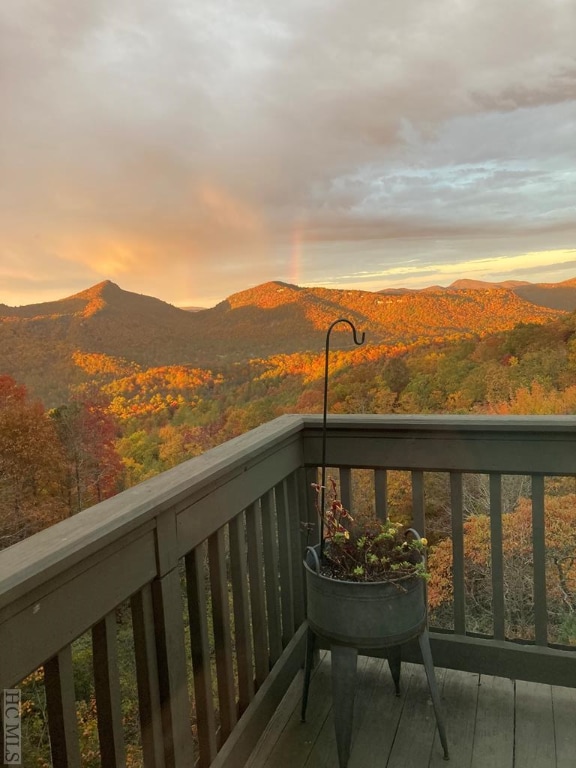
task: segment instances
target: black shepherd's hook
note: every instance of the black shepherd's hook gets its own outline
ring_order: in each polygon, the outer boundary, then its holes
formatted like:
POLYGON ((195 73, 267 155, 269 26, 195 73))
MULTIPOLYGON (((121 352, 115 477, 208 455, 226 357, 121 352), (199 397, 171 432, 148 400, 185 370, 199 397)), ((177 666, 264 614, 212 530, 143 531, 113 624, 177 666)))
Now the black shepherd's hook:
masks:
POLYGON ((327 431, 327 410, 329 349, 330 335, 334 327, 340 323, 344 323, 348 325, 353 333, 354 343, 359 346, 363 344, 365 340, 365 331, 359 336, 354 324, 349 320, 344 318, 340 318, 332 323, 329 328, 326 335, 325 354, 324 389, 323 410, 322 454, 321 488, 320 503, 321 530, 320 533, 320 560, 322 560, 324 548, 325 501, 326 479, 326 453, 327 431))

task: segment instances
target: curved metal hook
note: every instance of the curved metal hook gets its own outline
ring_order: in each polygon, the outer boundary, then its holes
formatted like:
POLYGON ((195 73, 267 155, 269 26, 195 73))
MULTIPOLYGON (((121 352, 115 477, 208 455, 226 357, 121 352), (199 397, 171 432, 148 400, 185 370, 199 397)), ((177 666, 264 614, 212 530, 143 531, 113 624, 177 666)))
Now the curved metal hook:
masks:
POLYGON ((360 337, 358 336, 358 332, 356 328, 353 323, 349 320, 345 318, 340 318, 332 323, 329 327, 327 332, 326 339, 326 352, 328 352, 329 344, 329 339, 331 332, 335 326, 340 323, 344 323, 348 325, 352 331, 353 335, 354 343, 357 345, 362 345, 365 340, 365 332, 362 332, 360 337))
POLYGON ((322 455, 322 464, 320 506, 321 527, 320 536, 320 559, 322 559, 324 548, 324 526, 325 504, 326 472, 327 410, 328 386, 328 374, 329 352, 330 335, 334 327, 340 323, 344 323, 348 325, 352 331, 354 343, 359 346, 363 344, 365 340, 365 331, 359 335, 357 329, 351 321, 345 318, 340 318, 332 323, 329 327, 326 335, 325 352, 324 388, 323 409, 322 455))

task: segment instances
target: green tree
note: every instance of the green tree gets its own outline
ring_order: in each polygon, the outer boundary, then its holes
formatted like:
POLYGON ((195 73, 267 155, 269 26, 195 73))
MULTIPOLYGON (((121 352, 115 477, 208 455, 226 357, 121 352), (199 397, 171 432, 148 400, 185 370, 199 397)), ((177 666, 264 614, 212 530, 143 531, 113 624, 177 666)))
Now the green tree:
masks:
POLYGON ((159 455, 160 441, 157 431, 149 432, 143 429, 139 429, 117 440, 116 446, 125 470, 125 484, 130 487, 157 474, 161 471, 161 464, 159 455))
POLYGON ((408 384, 410 379, 410 373, 407 365, 404 359, 400 357, 392 357, 385 364, 382 374, 383 381, 389 390, 394 392, 398 397, 408 384))

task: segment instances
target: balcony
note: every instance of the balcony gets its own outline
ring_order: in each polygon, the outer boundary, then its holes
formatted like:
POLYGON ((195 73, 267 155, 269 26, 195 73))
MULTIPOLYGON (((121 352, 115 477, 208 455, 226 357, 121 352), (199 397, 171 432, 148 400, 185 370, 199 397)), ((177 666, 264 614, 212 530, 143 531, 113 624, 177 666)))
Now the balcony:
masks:
MULTIPOLYGON (((297 712, 305 630, 305 611, 301 559, 305 541, 301 523, 317 522, 310 488, 321 458, 321 419, 286 415, 125 492, 0 553, 0 688, 29 687, 31 676, 42 690, 54 768, 81 766, 82 732, 78 688, 94 690, 99 754, 90 758, 105 766, 142 765, 155 768, 328 765, 336 764, 329 712, 332 701, 326 683, 330 655, 323 651, 312 682, 309 722, 300 725, 297 712), (78 648, 90 662, 90 682, 78 679, 78 648), (128 721, 126 698, 133 683, 136 730, 128 721)), ((343 502, 355 502, 360 473, 378 515, 385 516, 391 504, 389 477, 404 471, 414 526, 425 533, 430 514, 426 480, 433 474, 446 484, 453 557, 451 603, 431 637, 455 766, 573 766, 576 701, 576 653, 551 634, 547 587, 546 510, 549 482, 576 477, 576 423, 572 417, 404 417, 356 416, 329 419, 328 465, 338 469, 343 502), (509 476, 523 477, 529 488, 532 546, 530 564, 533 599, 527 636, 508 637, 502 488, 509 476), (490 525, 490 632, 470 626, 464 551, 466 477, 485 474, 490 525)), ((406 647, 403 694, 396 700, 382 658, 362 659, 350 768, 362 765, 437 765, 441 759, 416 647, 406 647)))

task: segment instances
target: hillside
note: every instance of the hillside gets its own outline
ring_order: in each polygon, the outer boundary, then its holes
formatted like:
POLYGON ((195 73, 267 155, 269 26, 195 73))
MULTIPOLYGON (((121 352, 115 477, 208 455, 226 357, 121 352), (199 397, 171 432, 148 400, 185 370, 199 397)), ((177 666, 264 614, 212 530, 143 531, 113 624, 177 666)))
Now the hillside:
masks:
POLYGON ((52 406, 64 396, 69 386, 85 380, 86 374, 73 363, 72 356, 75 351, 101 353, 147 366, 177 363, 192 355, 194 348, 194 315, 154 298, 125 291, 110 281, 106 281, 73 296, 58 301, 15 308, 0 307, 0 371, 10 374, 27 385, 30 389, 52 406))
MULTIPOLYGON (((222 355, 241 345, 249 356, 322 348, 327 327, 340 316, 347 316, 361 329, 369 329, 370 342, 391 344, 427 339, 445 338, 471 333, 483 333, 512 327, 519 322, 544 322, 558 314, 549 308, 532 306, 513 292, 505 289, 479 290, 444 289, 437 291, 420 291, 408 294, 385 294, 365 291, 318 288, 305 288, 278 282, 271 282, 234 295, 212 309, 198 314, 199 325, 204 327, 202 338, 219 338, 218 348, 222 355)), ((343 344, 349 344, 349 334, 345 327, 335 337, 335 346, 340 335, 343 344)))
MULTIPOLYGON (((48 405, 56 404, 65 397, 69 387, 90 379, 88 373, 73 362, 73 353, 100 354, 146 367, 184 364, 212 368, 252 358, 323 349, 326 328, 338 317, 345 316, 354 321, 360 330, 369 330, 369 344, 394 344, 428 340, 438 340, 507 329, 520 322, 542 323, 557 316, 563 310, 538 306, 529 298, 518 296, 517 289, 493 288, 484 290, 452 288, 389 295, 364 291, 305 288, 279 282, 270 282, 233 295, 213 308, 191 312, 177 308, 158 299, 126 291, 108 280, 60 301, 14 308, 0 306, 0 372, 9 374, 25 384, 48 405)), ((334 334, 334 347, 351 345, 346 327, 334 334)))
POLYGON ((559 283, 526 284, 514 288, 514 292, 521 298, 536 305, 545 306, 558 310, 573 311, 576 309, 576 278, 559 283))
POLYGON ((557 310, 570 312, 576 310, 576 279, 572 279, 558 283, 532 283, 524 281, 506 281, 498 283, 465 279, 454 281, 449 288, 472 290, 483 290, 497 288, 507 288, 513 291, 518 297, 535 305, 557 310))

